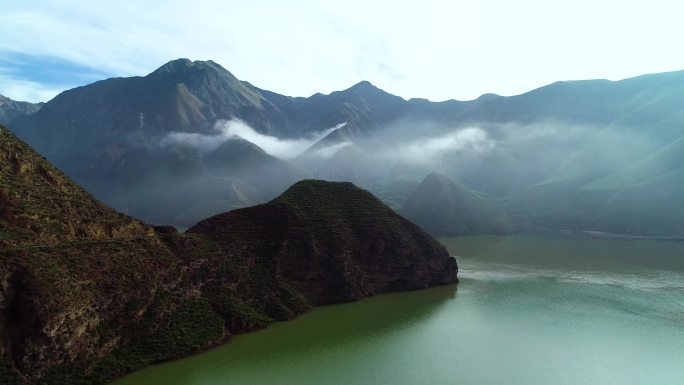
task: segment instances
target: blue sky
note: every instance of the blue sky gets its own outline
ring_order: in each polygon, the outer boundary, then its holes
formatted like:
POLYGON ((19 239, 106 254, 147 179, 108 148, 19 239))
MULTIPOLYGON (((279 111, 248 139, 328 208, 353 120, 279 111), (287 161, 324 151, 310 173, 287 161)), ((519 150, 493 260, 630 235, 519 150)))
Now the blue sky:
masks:
POLYGON ((485 92, 515 95, 557 80, 604 78, 615 80, 640 74, 684 69, 684 28, 680 22, 684 9, 677 1, 581 0, 570 1, 516 0, 327 1, 301 0, 281 1, 269 0, 239 1, 119 0, 115 2, 72 0, 3 0, 0 4, 0 93, 17 100, 46 101, 62 90, 114 76, 145 75, 169 60, 181 57, 217 61, 240 78, 266 89, 297 97, 343 89, 365 79, 388 91, 407 98, 420 97, 433 100, 472 99, 485 92))

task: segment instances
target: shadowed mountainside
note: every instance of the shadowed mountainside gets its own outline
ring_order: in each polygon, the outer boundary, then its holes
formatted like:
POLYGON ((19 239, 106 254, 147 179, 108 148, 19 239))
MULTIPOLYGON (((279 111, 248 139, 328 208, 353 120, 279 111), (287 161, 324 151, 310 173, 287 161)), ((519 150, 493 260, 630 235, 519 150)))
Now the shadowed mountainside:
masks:
POLYGON ((457 236, 475 234, 505 234, 513 232, 515 228, 502 209, 494 201, 489 198, 458 185, 443 174, 431 173, 421 182, 409 198, 401 212, 405 217, 413 221, 431 234, 438 237, 457 236))
POLYGON ((0 247, 16 247, 28 245, 47 245, 68 242, 75 242, 85 239, 96 239, 123 238, 152 235, 151 229, 139 222, 122 214, 115 212, 97 201, 83 189, 74 184, 65 176, 27 146, 6 129, 0 126, 0 192, 0 247))
POLYGON ((236 234, 240 239, 256 239, 263 254, 278 265, 278 273, 288 277, 316 304, 350 301, 380 292, 415 289, 453 282, 455 276, 448 272, 454 271, 455 260, 448 258, 443 246, 424 233, 419 227, 398 215, 371 194, 347 182, 332 182, 310 180, 297 183, 280 196, 267 204, 233 211, 207 219, 187 231, 192 234, 220 234, 221 242, 229 245, 233 241, 225 234, 236 234), (426 255, 440 257, 426 259, 426 255))
POLYGON ((220 343, 235 334, 261 328, 276 320, 288 320, 316 305, 352 300, 387 291, 423 288, 432 285, 456 282, 457 266, 444 247, 414 225, 396 214, 367 192, 347 183, 301 181, 270 203, 209 218, 184 235, 168 227, 152 227, 107 208, 83 191, 0 125, 2 167, 0 175, 0 384, 103 384, 129 372, 157 362, 181 357, 220 343))
POLYGON ((420 101, 408 103, 412 106, 407 112, 405 100, 385 92, 367 82, 328 95, 316 94, 308 98, 285 96, 257 88, 237 78, 215 62, 179 59, 170 62, 144 77, 113 78, 65 91, 50 101, 38 112, 29 116, 19 116, 9 124, 15 133, 81 186, 111 207, 150 222, 186 227, 208 215, 272 199, 306 174, 284 160, 266 162, 268 166, 250 161, 263 160, 258 146, 243 146, 229 157, 240 158, 241 170, 231 165, 221 166, 235 173, 221 176, 232 179, 220 181, 208 172, 204 159, 225 158, 225 149, 217 149, 222 155, 207 154, 204 149, 184 143, 166 143, 169 134, 192 134, 218 137, 217 122, 238 118, 260 133, 283 139, 307 138, 342 124, 321 141, 320 147, 344 139, 363 138, 376 128, 410 113, 419 112, 421 116, 431 116, 434 112, 445 113, 449 107, 459 108, 461 102, 431 104, 420 101))

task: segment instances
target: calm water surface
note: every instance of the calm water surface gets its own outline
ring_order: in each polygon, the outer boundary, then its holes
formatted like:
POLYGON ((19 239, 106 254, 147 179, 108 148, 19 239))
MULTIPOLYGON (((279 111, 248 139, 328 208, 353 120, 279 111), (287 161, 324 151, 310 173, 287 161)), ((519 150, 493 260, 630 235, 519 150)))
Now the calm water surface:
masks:
POLYGON ((544 234, 532 236, 442 238, 453 254, 459 256, 461 284, 414 292, 382 295, 355 303, 319 308, 291 322, 278 323, 262 331, 238 336, 225 345, 197 356, 145 369, 117 381, 115 385, 358 385, 370 384, 415 385, 445 384, 480 385, 645 384, 684 385, 684 244, 675 242, 595 240, 587 237, 544 234))

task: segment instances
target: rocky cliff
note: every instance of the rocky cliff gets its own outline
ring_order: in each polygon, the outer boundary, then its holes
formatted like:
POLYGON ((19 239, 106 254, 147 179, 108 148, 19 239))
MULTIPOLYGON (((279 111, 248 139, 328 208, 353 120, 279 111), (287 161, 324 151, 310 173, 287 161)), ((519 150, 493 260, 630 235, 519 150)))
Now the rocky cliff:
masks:
POLYGON ((107 208, 87 194, 0 126, 1 153, 0 184, 0 236, 3 242, 0 248, 0 384, 102 384, 144 366, 190 354, 229 339, 231 335, 263 327, 276 320, 288 320, 318 304, 353 300, 385 291, 415 289, 456 281, 457 265, 442 246, 416 226, 397 215, 370 194, 350 184, 313 181, 301 181, 270 203, 221 215, 203 221, 183 235, 167 227, 152 227, 107 208))

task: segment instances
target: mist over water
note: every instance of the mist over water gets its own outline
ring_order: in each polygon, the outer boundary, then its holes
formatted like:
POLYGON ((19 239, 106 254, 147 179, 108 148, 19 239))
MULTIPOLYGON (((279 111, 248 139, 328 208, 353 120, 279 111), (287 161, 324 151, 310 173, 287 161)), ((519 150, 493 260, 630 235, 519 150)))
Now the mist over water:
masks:
POLYGON ((442 240, 459 259, 461 284, 420 291, 384 295, 349 304, 323 307, 290 322, 276 324, 266 330, 236 337, 228 344, 198 356, 146 369, 118 381, 115 385, 162 384, 168 385, 283 384, 302 385, 383 384, 546 385, 550 384, 641 385, 646 384, 677 385, 684 376, 684 272, 674 257, 684 252, 684 244, 674 242, 593 240, 589 237, 543 236, 463 237, 442 240), (567 254, 549 255, 556 247, 579 257, 572 261, 566 261, 567 254), (649 265, 650 259, 659 259, 662 266, 674 262, 668 271, 649 265))

